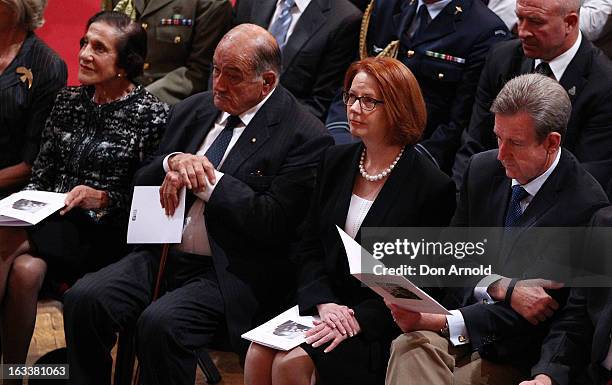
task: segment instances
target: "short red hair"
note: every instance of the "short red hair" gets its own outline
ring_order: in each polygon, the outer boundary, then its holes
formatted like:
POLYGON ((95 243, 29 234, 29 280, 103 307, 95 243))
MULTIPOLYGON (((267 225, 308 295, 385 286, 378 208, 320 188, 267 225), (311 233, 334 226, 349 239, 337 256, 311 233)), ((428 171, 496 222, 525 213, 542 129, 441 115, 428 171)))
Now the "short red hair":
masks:
POLYGON ((404 64, 397 60, 389 57, 368 57, 368 58, 352 63, 345 76, 344 83, 344 89, 347 93, 355 76, 361 71, 370 75, 376 80, 384 101, 384 112, 392 126, 390 136, 392 143, 400 145, 413 144, 419 141, 425 128, 427 120, 427 113, 425 103, 418 82, 412 73, 404 64))

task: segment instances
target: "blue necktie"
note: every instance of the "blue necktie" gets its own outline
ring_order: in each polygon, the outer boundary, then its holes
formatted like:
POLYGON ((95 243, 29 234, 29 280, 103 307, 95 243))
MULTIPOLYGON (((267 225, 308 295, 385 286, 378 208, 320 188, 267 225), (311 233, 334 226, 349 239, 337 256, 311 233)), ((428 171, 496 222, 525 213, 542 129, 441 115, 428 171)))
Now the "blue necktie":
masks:
POLYGON ((288 31, 293 17, 291 11, 292 8, 295 4, 295 0, 283 0, 280 5, 280 8, 277 19, 271 24, 269 28, 269 32, 275 37, 280 48, 284 47, 288 31))
POLYGON ((530 194, 520 185, 513 185, 512 188, 512 193, 510 202, 506 216, 505 221, 505 226, 506 228, 515 226, 522 214, 522 211, 520 206, 520 202, 530 194))
POLYGON ((224 128, 211 145, 206 152, 205 155, 215 168, 217 168, 221 161, 231 140, 233 134, 233 130, 241 121, 239 117, 234 115, 230 115, 227 120, 226 124, 224 128))

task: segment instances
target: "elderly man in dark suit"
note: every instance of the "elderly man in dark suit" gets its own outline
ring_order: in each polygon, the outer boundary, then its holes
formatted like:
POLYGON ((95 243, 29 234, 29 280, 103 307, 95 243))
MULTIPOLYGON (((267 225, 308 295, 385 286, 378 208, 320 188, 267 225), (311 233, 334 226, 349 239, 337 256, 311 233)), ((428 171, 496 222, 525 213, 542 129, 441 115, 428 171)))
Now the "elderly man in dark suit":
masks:
POLYGON ((239 0, 236 9, 236 23, 253 23, 268 29, 276 37, 282 52, 282 69, 279 82, 290 91, 316 116, 324 121, 335 93, 341 85, 344 74, 356 54, 361 16, 361 12, 347 0, 239 0))
MULTIPOLYGON (((425 99, 428 113, 428 120, 422 141, 416 148, 444 171, 450 173, 455 154, 459 146, 462 132, 468 125, 477 85, 486 55, 493 44, 509 39, 509 33, 503 21, 490 10, 479 0, 438 0, 434 1, 412 0, 375 0, 366 34, 362 36, 360 57, 380 55, 394 56, 408 67, 417 78, 425 99)), ((344 106, 339 97, 333 104, 326 124, 337 142, 344 142, 350 139, 344 106)))
POLYGON ((489 109, 495 97, 507 81, 520 74, 539 72, 556 79, 566 89, 572 104, 572 112, 567 131, 562 144, 564 148, 570 150, 583 165, 602 185, 610 196, 612 189, 612 104, 608 102, 612 97, 612 62, 580 33, 578 20, 579 0, 517 0, 517 7, 519 39, 500 44, 493 49, 489 55, 480 79, 466 141, 458 152, 452 178, 460 186, 470 155, 498 147, 493 132, 493 115, 489 109))
POLYGON ((289 292, 294 280, 287 258, 289 246, 307 210, 320 155, 332 142, 321 122, 305 110, 289 92, 278 84, 280 51, 273 37, 266 30, 254 25, 246 24, 234 28, 223 37, 213 56, 213 91, 192 96, 174 107, 158 155, 137 172, 136 185, 160 185, 160 199, 167 212, 173 213, 178 202, 178 190, 187 187, 189 198, 182 243, 170 251, 164 284, 166 293, 151 304, 154 277, 159 265, 158 249, 140 248, 118 262, 79 281, 65 296, 65 325, 72 382, 76 384, 110 383, 111 353, 117 331, 136 327, 138 356, 144 384, 194 384, 196 360, 194 351, 221 339, 228 342, 237 353, 244 353, 248 345, 240 335, 284 306, 282 293, 289 292))
MULTIPOLYGON (((525 227, 513 244, 518 249, 532 227, 561 227, 586 225, 595 211, 607 205, 608 201, 601 187, 568 150, 559 148, 570 115, 571 105, 566 92, 557 82, 538 74, 528 74, 507 82, 491 107, 495 114, 495 132, 500 148, 476 155, 471 159, 452 224, 456 226, 489 227, 525 227)), ((412 313, 392 306, 392 312, 405 334, 394 341, 387 379, 388 384, 426 383, 437 384, 467 383, 476 384, 511 384, 526 376, 527 371, 537 358, 539 342, 549 326, 546 320, 563 300, 563 293, 553 293, 560 285, 541 279, 529 279, 529 268, 515 279, 494 275, 484 277, 475 288, 447 290, 458 293, 460 308, 448 316, 412 313), (410 376, 410 382, 401 379, 410 376)))
MULTIPOLYGON (((524 382, 520 385, 549 385, 553 384, 562 385, 608 385, 612 379, 612 352, 610 335, 612 328, 612 293, 608 269, 603 269, 607 276, 604 285, 596 287, 596 281, 585 282, 593 287, 573 287, 567 304, 553 324, 550 331, 543 344, 539 363, 531 370, 535 378, 531 381, 524 382)), ((612 224, 612 205, 597 211, 591 222, 595 240, 591 239, 587 250, 594 253, 600 264, 609 259, 612 242, 610 235, 612 224)))

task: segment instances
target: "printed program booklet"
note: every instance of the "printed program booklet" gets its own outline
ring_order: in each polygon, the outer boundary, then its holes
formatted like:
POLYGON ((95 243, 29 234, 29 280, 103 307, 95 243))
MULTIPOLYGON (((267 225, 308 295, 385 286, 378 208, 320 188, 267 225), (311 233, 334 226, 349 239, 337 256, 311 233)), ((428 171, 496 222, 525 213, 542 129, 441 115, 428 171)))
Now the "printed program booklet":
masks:
POLYGON ((179 205, 172 216, 166 215, 165 210, 161 207, 159 191, 160 186, 135 186, 132 201, 128 225, 127 240, 127 244, 159 244, 168 243, 170 244, 181 243, 185 209, 185 188, 182 189, 179 195, 179 205))
POLYGON ((314 327, 313 321, 319 317, 307 316, 300 316, 298 306, 296 305, 265 323, 243 334, 241 337, 248 340, 274 349, 286 351, 290 350, 305 342, 304 332, 314 327))
POLYGON ((13 194, 1 200, 0 201, 0 226, 28 226, 35 225, 65 206, 64 202, 67 194, 60 193, 30 190, 24 190, 13 194))
POLYGON ((336 226, 342 240, 348 258, 350 273, 371 289, 384 298, 387 302, 392 303, 414 312, 441 314, 451 314, 448 310, 425 292, 419 288, 406 278, 400 275, 378 275, 373 273, 373 267, 376 265, 384 265, 374 257, 358 243, 340 228, 336 226))

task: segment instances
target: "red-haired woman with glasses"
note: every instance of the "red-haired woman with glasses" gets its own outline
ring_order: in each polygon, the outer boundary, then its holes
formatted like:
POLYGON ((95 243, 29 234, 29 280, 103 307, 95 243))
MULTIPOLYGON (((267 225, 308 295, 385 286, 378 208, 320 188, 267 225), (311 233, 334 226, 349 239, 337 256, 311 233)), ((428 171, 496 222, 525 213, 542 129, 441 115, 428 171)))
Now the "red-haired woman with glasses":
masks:
POLYGON ((315 382, 323 384, 383 384, 390 345, 393 338, 401 333, 382 299, 350 274, 346 255, 336 228, 340 227, 359 242, 362 227, 410 227, 447 225, 454 211, 455 189, 450 179, 412 147, 420 138, 426 123, 425 105, 417 81, 409 70, 397 60, 389 58, 368 58, 351 65, 345 77, 344 96, 351 133, 361 139, 361 143, 336 146, 326 152, 320 166, 306 232, 297 251, 297 260, 300 264, 298 303, 302 315, 320 315, 321 321, 306 333, 306 343, 288 352, 281 352, 253 343, 249 349, 245 365, 245 385, 307 385, 315 382))

